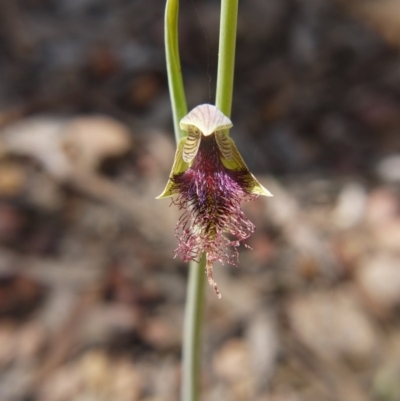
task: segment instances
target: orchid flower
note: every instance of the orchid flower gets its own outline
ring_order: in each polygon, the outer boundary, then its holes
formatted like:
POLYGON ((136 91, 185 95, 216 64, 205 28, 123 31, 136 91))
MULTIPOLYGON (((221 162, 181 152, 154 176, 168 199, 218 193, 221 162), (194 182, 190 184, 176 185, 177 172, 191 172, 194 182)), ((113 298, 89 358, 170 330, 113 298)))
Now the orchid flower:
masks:
POLYGON ((246 240, 255 230, 254 224, 246 217, 240 206, 242 202, 255 199, 258 195, 273 196, 270 192, 261 185, 251 173, 242 158, 234 142, 224 131, 232 127, 232 122, 214 105, 204 104, 196 107, 180 121, 181 129, 188 132, 187 136, 179 141, 171 173, 166 187, 158 199, 176 196, 173 201, 183 213, 178 221, 175 232, 179 244, 174 254, 184 261, 198 260, 202 253, 206 253, 206 272, 208 281, 220 299, 221 295, 213 278, 213 265, 215 261, 236 265, 238 260, 238 246, 246 240))

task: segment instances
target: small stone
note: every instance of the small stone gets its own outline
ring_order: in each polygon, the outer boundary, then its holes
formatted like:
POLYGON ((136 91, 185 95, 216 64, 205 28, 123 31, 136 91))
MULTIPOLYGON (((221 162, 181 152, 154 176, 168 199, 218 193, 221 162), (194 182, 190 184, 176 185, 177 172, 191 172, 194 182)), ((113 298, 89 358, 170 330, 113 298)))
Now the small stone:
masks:
POLYGON ((399 250, 400 238, 400 218, 399 217, 389 220, 385 223, 375 227, 372 234, 375 241, 375 245, 380 249, 384 249, 390 251, 396 252, 399 250))
POLYGON ((89 117, 77 117, 66 124, 61 145, 61 146, 72 165, 81 167, 89 170, 96 169, 103 160, 107 158, 119 156, 127 152, 130 148, 130 136, 129 129, 121 123, 109 117, 99 116, 91 116, 89 117))
POLYGON ((352 182, 345 185, 342 189, 339 195, 336 207, 333 211, 333 220, 337 227, 344 229, 350 228, 360 223, 364 215, 365 207, 367 199, 365 187, 359 183, 355 182, 352 182))
POLYGON ((141 335, 143 339, 157 349, 171 349, 171 347, 179 347, 181 338, 181 334, 178 328, 179 326, 173 324, 170 320, 165 317, 151 317, 146 323, 141 331, 141 335))
POLYGON ((389 182, 400 182, 400 154, 393 154, 393 155, 386 157, 379 162, 376 168, 377 175, 384 181, 389 182))
POLYGON ((251 374, 251 364, 249 348, 245 341, 241 339, 232 339, 223 345, 223 347, 214 355, 213 362, 214 370, 218 376, 232 383, 251 374))
POLYGON ((26 174, 21 166, 15 164, 9 163, 2 163, 0 166, 0 196, 9 197, 19 195, 23 189, 25 185, 26 181, 26 174))
POLYGON ((329 291, 320 291, 305 295, 300 295, 293 298, 288 307, 288 313, 292 328, 302 341, 319 355, 328 359, 334 360, 341 356, 349 358, 355 361, 368 359, 372 358, 378 346, 378 339, 374 328, 362 309, 351 287, 344 289, 329 291))
POLYGON ((358 270, 356 278, 358 283, 369 300, 375 303, 380 307, 386 309, 390 309, 400 305, 400 260, 394 257, 386 255, 379 255, 372 258, 367 258, 362 261, 358 270))
POLYGON ((366 220, 369 224, 374 225, 384 223, 396 216, 399 210, 399 202, 396 196, 393 192, 386 188, 382 187, 374 190, 370 193, 367 201, 366 212, 366 220))

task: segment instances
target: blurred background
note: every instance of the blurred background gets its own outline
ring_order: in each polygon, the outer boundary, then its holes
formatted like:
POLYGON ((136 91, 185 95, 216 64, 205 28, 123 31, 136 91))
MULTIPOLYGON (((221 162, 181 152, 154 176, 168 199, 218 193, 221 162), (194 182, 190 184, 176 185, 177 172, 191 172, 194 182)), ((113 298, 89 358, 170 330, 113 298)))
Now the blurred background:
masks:
MULTIPOLYGON (((180 212, 167 201, 154 201, 166 183, 175 152, 163 47, 163 0, 0 0, 0 401, 173 401, 179 398, 180 350, 187 266, 172 257, 175 248, 174 227, 180 212)), ((243 205, 247 214, 258 226, 249 243, 253 250, 242 249, 239 267, 215 266, 215 276, 223 296, 220 302, 207 286, 202 387, 205 400, 248 401, 400 401, 400 0, 248 0, 240 2, 232 135, 253 173, 276 196, 243 205)), ((181 57, 189 109, 214 99, 218 40, 219 2, 215 0, 182 0, 180 22, 181 57)))

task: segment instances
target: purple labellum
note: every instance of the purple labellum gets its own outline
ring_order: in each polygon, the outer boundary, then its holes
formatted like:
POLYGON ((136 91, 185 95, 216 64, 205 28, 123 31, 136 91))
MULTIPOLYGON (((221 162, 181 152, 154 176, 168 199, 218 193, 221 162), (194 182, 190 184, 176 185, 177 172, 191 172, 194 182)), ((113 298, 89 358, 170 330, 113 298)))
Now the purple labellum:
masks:
POLYGON ((236 265, 238 258, 237 246, 254 232, 255 227, 245 215, 240 207, 241 201, 253 199, 257 195, 251 195, 247 171, 235 171, 227 169, 222 163, 219 149, 214 135, 207 137, 202 137, 199 149, 192 166, 186 171, 173 177, 174 189, 178 195, 174 203, 178 205, 184 212, 178 222, 176 229, 176 236, 179 244, 176 253, 184 262, 196 259, 205 251, 207 258, 207 276, 209 282, 219 296, 217 286, 213 279, 212 265, 216 261, 236 265), (230 235, 229 239, 225 234, 230 235))
POLYGON ((183 212, 174 231, 179 244, 174 254, 184 261, 199 260, 202 253, 206 254, 206 272, 209 284, 213 287, 217 295, 221 297, 213 277, 213 264, 215 261, 237 265, 239 253, 237 249, 255 230, 254 224, 246 217, 240 206, 243 201, 253 200, 259 195, 272 196, 269 192, 258 182, 248 169, 233 142, 222 130, 231 126, 230 122, 215 106, 201 105, 196 108, 182 120, 181 125, 187 129, 189 134, 179 145, 170 178, 166 188, 160 197, 177 196, 173 201, 183 212), (207 130, 205 135, 200 129, 207 130), (205 122, 203 118, 211 118, 205 122))

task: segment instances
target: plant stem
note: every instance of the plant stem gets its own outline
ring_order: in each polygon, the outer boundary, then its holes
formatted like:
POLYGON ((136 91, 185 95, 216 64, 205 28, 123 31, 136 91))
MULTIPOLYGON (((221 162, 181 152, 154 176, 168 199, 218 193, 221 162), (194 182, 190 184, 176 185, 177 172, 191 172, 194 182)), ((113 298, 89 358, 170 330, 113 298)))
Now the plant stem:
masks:
POLYGON ((165 26, 164 30, 167 73, 174 126, 175 137, 177 144, 186 134, 184 131, 180 129, 179 122, 187 113, 187 107, 183 83, 179 53, 178 28, 179 0, 167 0, 165 12, 165 26))
POLYGON ((230 117, 231 113, 234 75, 235 54, 237 25, 238 5, 238 0, 221 0, 221 7, 220 31, 219 42, 219 54, 217 78, 216 103, 216 107, 220 109, 226 116, 230 117))
MULTIPOLYGON (((200 263, 192 262, 189 265, 189 273, 184 320, 182 355, 182 364, 181 401, 197 401, 199 396, 199 388, 201 345, 201 337, 203 316, 204 294, 205 270, 205 255, 203 255, 200 263)), ((165 47, 168 79, 174 125, 175 138, 177 143, 187 134, 179 128, 179 122, 187 113, 187 108, 182 77, 179 53, 178 32, 178 22, 179 0, 167 0, 165 15, 165 47)))
POLYGON ((197 401, 199 398, 199 387, 201 359, 201 338, 203 317, 204 299, 205 267, 205 253, 199 263, 191 262, 189 265, 189 275, 187 291, 187 296, 184 319, 184 330, 182 354, 183 363, 181 393, 181 401, 197 401))

